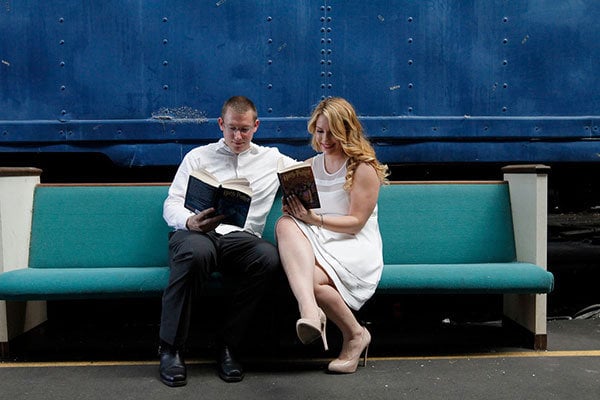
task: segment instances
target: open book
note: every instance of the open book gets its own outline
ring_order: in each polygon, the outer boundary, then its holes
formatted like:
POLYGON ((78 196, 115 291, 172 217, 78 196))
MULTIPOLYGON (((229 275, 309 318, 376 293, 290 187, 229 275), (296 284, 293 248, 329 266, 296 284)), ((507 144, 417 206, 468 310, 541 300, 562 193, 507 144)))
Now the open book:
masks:
POLYGON ((280 162, 278 172, 278 176, 283 193, 285 198, 293 194, 296 195, 307 209, 320 208, 320 203, 317 189, 311 165, 307 162, 303 162, 283 169, 280 162))
POLYGON ((184 206, 188 209, 196 213, 214 206, 217 215, 226 215, 225 219, 220 222, 233 225, 243 228, 247 217, 252 197, 252 190, 248 182, 245 178, 228 180, 220 183, 217 178, 206 170, 203 169, 192 172, 189 177, 184 206))

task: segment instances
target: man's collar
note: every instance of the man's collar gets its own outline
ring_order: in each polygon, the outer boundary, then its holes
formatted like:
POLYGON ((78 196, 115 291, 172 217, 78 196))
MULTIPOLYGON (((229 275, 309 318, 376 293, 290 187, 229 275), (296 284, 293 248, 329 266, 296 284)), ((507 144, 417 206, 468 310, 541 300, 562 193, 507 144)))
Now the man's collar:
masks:
MULTIPOLYGON (((231 151, 231 150, 226 144, 224 138, 220 138, 218 142, 217 152, 218 151, 223 151, 229 154, 234 155, 236 154, 231 151)), ((239 154, 240 155, 247 154, 245 153, 250 153, 254 154, 258 153, 258 147, 255 143, 251 142, 250 145, 249 149, 246 150, 239 154)))

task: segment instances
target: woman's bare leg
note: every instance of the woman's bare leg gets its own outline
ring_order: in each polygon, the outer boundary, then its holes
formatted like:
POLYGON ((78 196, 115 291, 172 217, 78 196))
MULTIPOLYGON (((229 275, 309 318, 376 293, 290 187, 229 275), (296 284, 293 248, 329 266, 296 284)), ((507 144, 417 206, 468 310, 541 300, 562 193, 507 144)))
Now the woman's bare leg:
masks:
POLYGON ((318 305, 316 301, 313 284, 314 280, 315 262, 314 254, 310 243, 294 221, 289 217, 284 216, 278 222, 276 228, 276 233, 281 262, 292 291, 297 301, 301 317, 319 321, 318 305))
POLYGON ((364 330, 349 307, 347 305, 329 277, 320 267, 316 267, 314 274, 314 290, 317 301, 319 305, 324 311, 328 318, 337 325, 343 335, 343 343, 341 351, 338 358, 342 360, 347 360, 358 357, 362 351, 363 347, 363 338, 364 330))

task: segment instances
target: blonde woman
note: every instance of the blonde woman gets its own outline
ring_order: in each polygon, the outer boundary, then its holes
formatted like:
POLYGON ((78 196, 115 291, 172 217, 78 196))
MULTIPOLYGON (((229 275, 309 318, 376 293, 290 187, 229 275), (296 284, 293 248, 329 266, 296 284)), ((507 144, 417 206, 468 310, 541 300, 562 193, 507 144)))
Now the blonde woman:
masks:
POLYGON ((380 186, 386 183, 387 167, 379 162, 371 145, 366 138, 353 106, 343 98, 329 98, 322 101, 313 112, 308 124, 308 130, 312 136, 312 146, 319 154, 310 159, 315 177, 322 208, 309 210, 305 209, 297 198, 284 198, 284 216, 277 222, 276 231, 280 257, 292 291, 298 303, 301 318, 296 323, 297 336, 305 344, 321 339, 326 351, 328 347, 325 330, 327 318, 338 326, 342 333, 343 341, 340 355, 328 364, 328 371, 336 373, 355 373, 362 354, 366 365, 368 347, 371 340, 370 332, 359 324, 352 310, 358 310, 373 294, 379 281, 383 265, 382 246, 377 217, 377 202, 380 186))

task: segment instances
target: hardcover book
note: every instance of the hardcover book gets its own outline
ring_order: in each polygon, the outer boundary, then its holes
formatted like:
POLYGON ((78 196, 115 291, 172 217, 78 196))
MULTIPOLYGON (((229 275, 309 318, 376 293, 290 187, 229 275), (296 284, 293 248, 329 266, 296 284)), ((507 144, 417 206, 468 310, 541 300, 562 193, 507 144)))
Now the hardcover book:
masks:
POLYGON ((278 172, 278 176, 285 199, 293 194, 297 196, 305 207, 307 209, 320 208, 320 202, 315 180, 311 165, 307 162, 303 162, 286 168, 279 168, 278 172))
POLYGON ((225 224, 230 224, 243 228, 248 214, 252 197, 252 190, 248 182, 245 178, 228 180, 220 183, 217 178, 206 170, 201 170, 193 171, 189 176, 184 205, 187 209, 197 213, 211 207, 214 207, 217 215, 225 215, 225 218, 221 222, 225 224))

